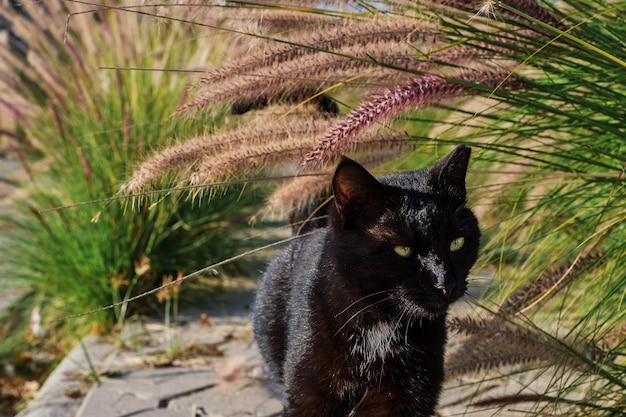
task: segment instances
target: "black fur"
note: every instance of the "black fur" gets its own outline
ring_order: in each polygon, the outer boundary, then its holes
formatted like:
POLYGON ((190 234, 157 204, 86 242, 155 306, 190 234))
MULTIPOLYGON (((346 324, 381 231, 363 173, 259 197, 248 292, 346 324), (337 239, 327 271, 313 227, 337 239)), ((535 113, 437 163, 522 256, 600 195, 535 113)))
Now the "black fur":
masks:
POLYGON ((290 104, 295 104, 310 100, 317 108, 321 113, 325 113, 335 115, 339 114, 339 109, 336 102, 328 96, 323 94, 319 95, 318 91, 310 89, 305 89, 288 92, 279 97, 271 97, 261 94, 257 95, 254 100, 240 100, 233 103, 230 110, 231 114, 236 115, 241 115, 253 110, 263 109, 274 103, 279 102, 290 104))
POLYGON ((424 170, 374 178, 356 162, 344 158, 337 168, 333 181, 334 204, 330 205, 327 225, 292 243, 270 263, 259 285, 254 316, 254 334, 272 374, 285 386, 285 417, 408 417, 433 415, 443 380, 443 359, 446 336, 445 322, 447 307, 465 293, 467 274, 477 258, 480 234, 476 218, 466 206, 465 177, 471 149, 461 145, 443 160, 424 170), (463 248, 451 251, 450 244, 457 238, 464 238, 463 248), (411 248, 410 255, 401 251, 403 247, 411 248))

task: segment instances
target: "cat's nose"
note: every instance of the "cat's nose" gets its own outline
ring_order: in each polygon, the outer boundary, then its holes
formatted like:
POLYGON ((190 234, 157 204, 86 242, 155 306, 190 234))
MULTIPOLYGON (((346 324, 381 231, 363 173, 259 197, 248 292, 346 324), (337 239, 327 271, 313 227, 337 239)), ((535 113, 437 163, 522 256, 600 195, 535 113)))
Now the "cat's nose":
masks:
POLYGON ((429 274, 434 284, 435 288, 441 290, 445 299, 452 299, 458 285, 455 274, 451 268, 443 262, 433 257, 427 258, 421 259, 422 263, 425 267, 425 271, 429 274))
POLYGON ((442 291, 445 298, 451 298, 453 294, 457 287, 457 283, 455 278, 452 273, 445 273, 442 277, 438 277, 436 287, 442 291))

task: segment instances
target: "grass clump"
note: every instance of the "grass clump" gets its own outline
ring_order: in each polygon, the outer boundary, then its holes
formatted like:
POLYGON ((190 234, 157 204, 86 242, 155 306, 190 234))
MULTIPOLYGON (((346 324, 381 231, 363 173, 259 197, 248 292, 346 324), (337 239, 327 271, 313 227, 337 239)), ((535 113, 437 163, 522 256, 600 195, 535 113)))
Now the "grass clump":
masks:
MULTIPOLYGON (((214 193, 209 205, 182 198, 176 191, 162 192, 169 197, 156 201, 120 196, 121 201, 105 199, 117 195, 120 184, 148 149, 174 142, 180 136, 206 133, 212 128, 215 118, 204 117, 186 121, 170 118, 186 95, 187 74, 167 69, 194 68, 216 60, 225 38, 213 32, 210 44, 190 26, 180 22, 155 18, 157 12, 169 12, 171 17, 184 19, 192 9, 158 6, 141 8, 144 14, 62 1, 24 3, 18 10, 3 5, 1 10, 11 23, 14 36, 22 42, 1 48, 0 85, 7 100, 0 103, 1 113, 13 115, 5 137, 7 154, 21 161, 22 174, 14 180, 18 186, 11 195, 11 203, 3 207, 0 265, 2 280, 22 283, 24 295, 15 302, 2 324, 3 341, 0 356, 8 363, 14 354, 40 348, 58 355, 89 331, 102 331, 122 322, 134 312, 161 312, 163 307, 154 296, 98 313, 69 319, 65 318, 117 303, 161 285, 167 277, 185 274, 240 252, 253 243, 240 232, 252 213, 250 207, 256 200, 255 187, 233 187, 229 191, 214 193), (32 331, 31 312, 37 308, 41 317, 41 331, 32 331)), ((181 301, 207 289, 196 284, 197 290, 189 291, 191 283, 180 288, 181 301)))

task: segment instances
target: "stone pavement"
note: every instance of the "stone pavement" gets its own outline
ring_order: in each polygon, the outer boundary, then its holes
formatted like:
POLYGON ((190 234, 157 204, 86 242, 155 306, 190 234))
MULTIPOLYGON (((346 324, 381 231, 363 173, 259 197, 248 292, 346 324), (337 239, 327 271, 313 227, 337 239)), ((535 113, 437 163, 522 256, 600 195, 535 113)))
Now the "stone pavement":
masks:
MULTIPOLYGON (((269 417, 280 416, 282 410, 280 393, 263 372, 263 364, 257 347, 253 340, 250 319, 250 308, 253 298, 253 288, 240 287, 217 296, 211 296, 210 301, 181 313, 177 327, 168 329, 162 321, 138 322, 129 321, 122 333, 106 343, 95 337, 88 337, 82 345, 78 344, 46 380, 37 397, 18 417, 269 417)), ((493 409, 467 409, 466 399, 478 396, 477 388, 466 381, 457 381, 444 388, 439 411, 440 416, 467 415, 485 417, 493 415, 493 409)), ((479 386, 481 390, 502 395, 529 387, 537 376, 532 374, 528 380, 520 380, 509 386, 479 386)), ((458 314, 467 314, 471 307, 463 302, 458 302, 453 309, 458 314)), ((499 410, 498 416, 519 416, 522 409, 518 406, 509 413, 499 410)), ((454 348, 455 340, 450 340, 450 349, 454 348)))
MULTIPOLYGON (((278 414, 282 408, 279 400, 275 398, 268 381, 262 377, 262 363, 256 345, 252 343, 249 320, 212 319, 211 326, 202 325, 200 321, 187 324, 178 335, 181 345, 179 353, 159 353, 160 349, 150 352, 119 351, 106 360, 104 367, 108 376, 102 378, 88 393, 77 412, 76 417, 147 416, 182 416, 191 417, 210 416, 215 417, 254 416, 263 417, 278 414)), ((163 337, 166 330, 152 327, 150 337, 158 341, 159 332, 163 337)))
POLYGON ((85 344, 88 355, 80 344, 66 358, 43 385, 38 396, 18 417, 164 417, 168 416, 197 417, 267 417, 280 415, 282 408, 278 393, 264 375, 262 360, 253 339, 249 316, 252 293, 246 290, 225 293, 210 308, 187 311, 179 318, 180 324, 173 329, 168 329, 162 322, 129 323, 117 340, 105 344, 95 338, 88 338, 85 344), (99 380, 93 384, 95 374, 99 380))

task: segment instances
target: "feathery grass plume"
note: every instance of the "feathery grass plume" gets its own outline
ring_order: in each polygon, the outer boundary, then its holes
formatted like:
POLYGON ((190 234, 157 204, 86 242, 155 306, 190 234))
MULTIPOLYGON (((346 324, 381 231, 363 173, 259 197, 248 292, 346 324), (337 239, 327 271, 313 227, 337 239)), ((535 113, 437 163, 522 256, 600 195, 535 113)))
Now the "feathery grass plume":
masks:
POLYGON ((291 160, 298 157, 312 142, 311 138, 317 130, 317 126, 309 125, 310 130, 299 132, 291 132, 286 129, 278 130, 269 142, 251 142, 242 147, 227 149, 220 153, 202 157, 189 177, 190 184, 194 186, 210 183, 219 178, 232 178, 243 171, 250 175, 258 172, 269 165, 291 160))
MULTIPOLYGON (((336 102, 327 95, 320 93, 318 89, 303 86, 294 88, 292 85, 287 91, 279 92, 280 96, 279 101, 281 105, 290 105, 296 108, 302 107, 303 104, 312 104, 316 106, 318 111, 330 115, 338 114, 339 110, 336 102)), ((230 109, 231 115, 238 115, 246 113, 252 110, 257 110, 269 107, 276 96, 266 91, 253 97, 239 97, 232 102, 230 109)))
POLYGON ((263 101, 271 102, 286 95, 301 95, 300 91, 345 81, 342 73, 356 74, 380 69, 380 62, 396 65, 401 65, 418 50, 424 54, 431 50, 437 41, 437 30, 423 25, 417 25, 414 19, 371 18, 366 26, 361 20, 343 20, 337 23, 318 25, 300 36, 297 42, 277 42, 266 51, 236 60, 231 64, 208 74, 199 81, 195 97, 180 108, 178 114, 188 114, 221 103, 234 101, 255 103, 261 96, 263 101))
MULTIPOLYGON (((359 159, 361 164, 371 169, 376 167, 395 158, 404 152, 415 148, 411 146, 417 144, 417 139, 410 136, 406 131, 387 129, 383 126, 360 133, 358 141, 354 141, 345 144, 341 153, 337 152, 328 155, 324 162, 327 164, 333 164, 338 162, 342 154, 357 154, 352 157, 359 159)), ((316 144, 319 136, 312 139, 311 143, 316 144)), ((300 159, 302 161, 302 156, 306 157, 303 152, 300 159)), ((308 148, 303 151, 308 151, 312 148, 308 148)), ((337 124, 336 120, 333 125, 337 124)))
POLYGON ((458 9, 470 11, 488 17, 497 17, 496 14, 502 14, 512 18, 521 18, 516 11, 521 12, 548 25, 555 27, 561 26, 560 19, 555 16, 550 10, 533 0, 508 0, 504 1, 488 0, 442 0, 437 3, 439 4, 458 9))
MULTIPOLYGON (((332 120, 319 117, 298 117, 286 125, 276 121, 267 123, 267 120, 258 122, 257 126, 245 127, 231 131, 191 138, 169 146, 142 161, 129 178, 120 188, 122 194, 134 194, 145 190, 154 185, 166 176, 173 174, 176 185, 195 184, 201 183, 205 180, 227 177, 227 173, 219 173, 216 167, 230 167, 227 172, 231 172, 238 156, 242 157, 253 149, 271 148, 282 143, 286 151, 291 146, 299 147, 290 142, 297 137, 299 142, 306 141, 317 133, 324 131, 332 124, 332 120)), ((288 162, 289 155, 277 153, 275 157, 288 162)))
POLYGON ((537 305, 538 301, 542 300, 555 294, 558 289, 562 288, 572 280, 582 277, 580 273, 597 266, 604 261, 602 252, 592 252, 579 256, 571 263, 560 267, 550 266, 548 270, 541 274, 534 280, 522 286, 506 298, 502 303, 497 314, 506 315, 516 314, 524 312, 537 305))
MULTIPOLYGON (((195 191, 200 185, 235 177, 242 173, 250 175, 272 165, 287 164, 302 157, 306 150, 313 146, 317 137, 321 135, 337 122, 336 118, 322 117, 315 112, 310 115, 297 115, 289 118, 289 123, 284 123, 282 116, 275 115, 261 116, 256 126, 244 127, 230 131, 196 137, 168 146, 142 161, 129 178, 120 188, 120 193, 129 195, 138 194, 168 179, 167 183, 180 187, 192 185, 195 191)), ((416 141, 403 132, 390 132, 373 130, 363 135, 358 143, 354 143, 345 150, 353 152, 376 152, 363 158, 366 164, 368 160, 382 161, 376 156, 392 149, 395 156, 416 141)), ((391 154, 385 154, 386 159, 390 159, 391 154)))
POLYGON ((298 211, 315 202, 323 199, 331 193, 330 180, 332 176, 332 170, 330 167, 318 173, 312 173, 308 175, 295 177, 276 189, 268 198, 264 208, 265 212, 271 215, 276 214, 280 215, 284 214, 285 209, 298 211))
POLYGON ((477 319, 469 317, 450 319, 449 324, 449 329, 457 334, 467 336, 460 348, 450 354, 445 361, 446 377, 450 380, 469 375, 477 375, 484 374, 490 371, 510 367, 519 367, 530 364, 557 365, 582 373, 590 371, 592 367, 586 357, 590 350, 596 353, 598 349, 588 344, 581 344, 581 352, 574 350, 569 343, 558 340, 542 331, 518 324, 513 325, 494 316, 488 319, 477 319))
POLYGON ((527 84, 508 70, 497 68, 485 68, 476 70, 465 70, 451 77, 446 77, 435 74, 428 74, 414 80, 407 84, 398 86, 387 91, 360 105, 345 118, 342 122, 330 129, 324 137, 311 151, 306 154, 301 163, 303 168, 313 165, 324 164, 335 155, 340 154, 355 141, 359 141, 361 132, 375 125, 386 121, 404 112, 430 105, 439 104, 451 99, 457 99, 469 95, 473 95, 498 88, 511 89, 521 89, 527 84))
MULTIPOLYGON (((314 144, 317 136, 325 131, 330 123, 322 123, 322 120, 318 119, 308 122, 303 122, 301 130, 292 130, 290 126, 299 124, 291 122, 281 129, 277 129, 271 139, 267 141, 259 141, 252 138, 243 146, 228 148, 220 152, 200 158, 197 166, 189 176, 189 183, 194 187, 215 181, 216 179, 235 178, 243 172, 249 175, 257 173, 270 166, 287 163, 297 160, 314 144)), ((363 135, 362 140, 351 148, 356 151, 363 149, 370 151, 377 149, 386 150, 395 148, 397 153, 409 140, 405 134, 398 133, 381 137, 380 133, 374 132, 368 135, 363 135)), ((336 121, 330 119, 331 123, 336 121)))
POLYGON ((297 61, 320 52, 337 53, 337 49, 347 49, 368 46, 371 42, 384 41, 400 43, 417 43, 427 45, 432 45, 440 41, 441 33, 435 25, 430 24, 406 17, 395 19, 384 17, 375 17, 367 19, 342 19, 338 21, 334 19, 328 22, 305 28, 305 33, 297 32, 291 35, 297 40, 269 39, 270 45, 266 49, 226 64, 202 77, 198 83, 201 87, 204 84, 214 84, 228 79, 235 75, 253 74, 261 68, 272 68, 278 70, 282 64, 292 61, 297 61))
MULTIPOLYGON (((219 15, 216 19, 220 22, 220 26, 231 29, 237 33, 254 35, 260 35, 262 41, 265 37, 281 32, 288 36, 289 32, 297 28, 304 26, 312 26, 330 22, 335 18, 329 14, 317 13, 312 13, 308 10, 302 11, 295 7, 291 7, 282 1, 281 6, 275 7, 264 7, 259 4, 241 4, 236 7, 227 6, 221 9, 219 15)), ((251 39, 248 40, 256 44, 260 44, 251 39)))

